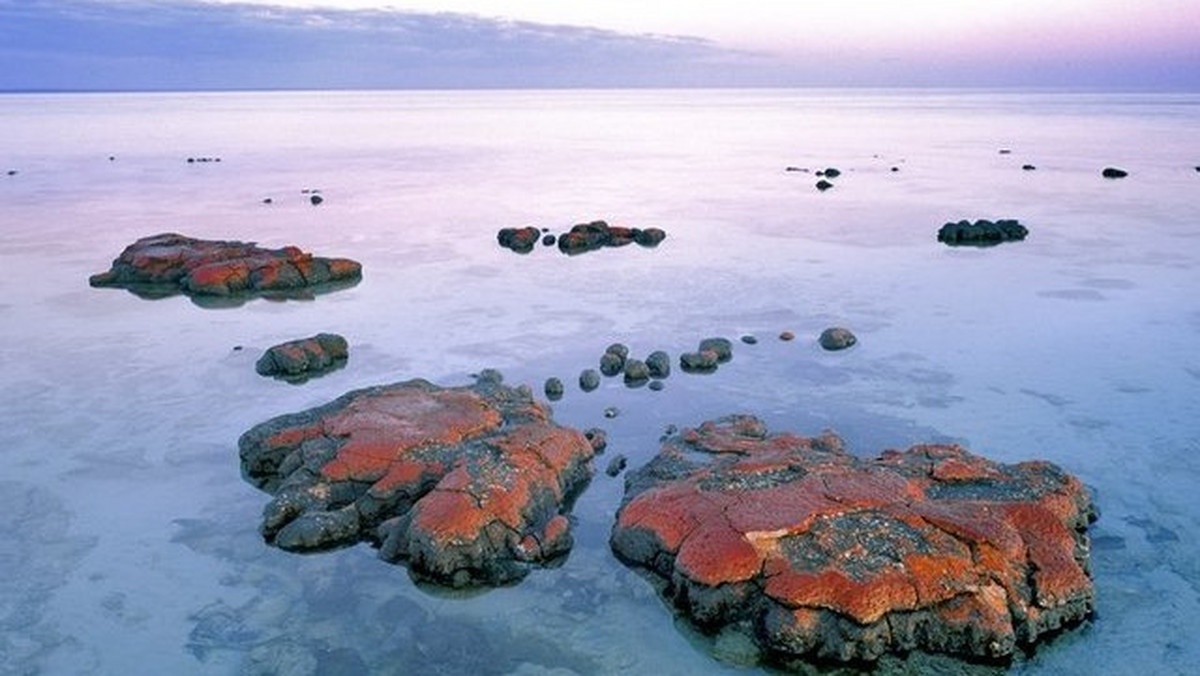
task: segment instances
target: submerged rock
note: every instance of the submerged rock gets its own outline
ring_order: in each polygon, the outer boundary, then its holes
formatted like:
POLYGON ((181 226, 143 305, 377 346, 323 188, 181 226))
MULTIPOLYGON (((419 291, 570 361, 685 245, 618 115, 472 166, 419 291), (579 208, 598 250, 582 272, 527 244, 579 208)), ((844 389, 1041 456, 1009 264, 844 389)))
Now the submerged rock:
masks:
POLYGON ((822 348, 829 351, 836 351, 849 348, 857 343, 857 338, 852 332, 847 329, 839 327, 832 327, 824 330, 820 335, 818 341, 822 348))
POLYGON ((506 388, 494 372, 485 372, 472 387, 440 388, 421 379, 353 391, 328 404, 306 411, 278 417, 251 428, 238 441, 244 477, 273 496, 264 510, 261 531, 266 541, 283 549, 297 551, 319 550, 367 541, 380 548, 380 556, 389 561, 407 561, 413 576, 453 587, 501 584, 521 579, 533 565, 546 564, 569 550, 572 542, 565 510, 591 478, 594 447, 582 433, 553 423, 548 408, 534 401, 528 388, 506 388))
POLYGON ((765 653, 781 660, 873 661, 886 654, 918 650, 1002 659, 1049 632, 1088 617, 1094 608, 1094 588, 1088 572, 1087 527, 1096 514, 1082 483, 1053 464, 1035 461, 1006 466, 974 455, 957 446, 921 445, 863 460, 846 452, 840 439, 830 433, 815 438, 769 433, 763 423, 752 416, 732 416, 668 437, 654 460, 626 476, 626 494, 611 535, 612 550, 626 563, 648 569, 660 579, 662 594, 703 631, 745 631, 765 653))
POLYGON ((995 222, 981 218, 973 223, 966 220, 945 223, 939 230, 937 237, 938 241, 951 245, 992 246, 1002 242, 1023 240, 1028 234, 1027 228, 1014 219, 1002 219, 995 222))
POLYGON ((344 364, 348 357, 348 344, 345 338, 336 334, 322 333, 311 337, 282 343, 271 347, 256 362, 255 369, 260 375, 279 376, 290 379, 298 379, 317 375, 344 364))
POLYGON ((120 287, 132 290, 153 291, 166 295, 173 292, 191 295, 224 297, 249 293, 291 292, 345 282, 357 282, 361 277, 361 264, 349 259, 316 257, 294 246, 268 250, 249 242, 202 240, 172 233, 165 233, 140 239, 127 247, 113 262, 110 271, 91 276, 89 283, 95 287, 120 287))

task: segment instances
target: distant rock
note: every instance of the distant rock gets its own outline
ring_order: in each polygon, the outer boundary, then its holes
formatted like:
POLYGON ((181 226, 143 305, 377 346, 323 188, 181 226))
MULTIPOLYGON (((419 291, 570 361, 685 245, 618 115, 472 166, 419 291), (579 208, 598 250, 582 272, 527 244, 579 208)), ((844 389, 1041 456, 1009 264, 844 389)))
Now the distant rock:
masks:
POLYGON ((981 218, 973 223, 966 220, 945 223, 939 230, 937 240, 948 245, 991 246, 1004 242, 1024 240, 1028 233, 1027 228, 1014 219, 1002 219, 995 222, 981 218))
POLYGON ((626 385, 639 385, 644 384, 650 379, 651 373, 649 368, 645 362, 641 360, 631 358, 626 360, 624 366, 624 381, 626 385))
POLYGON ((669 355, 664 351, 653 351, 645 360, 648 371, 650 377, 658 379, 665 378, 670 375, 671 367, 671 360, 669 355))
POLYGON ((573 545, 566 510, 592 476, 593 444, 580 432, 554 424, 546 407, 534 401, 528 389, 504 387, 496 373, 488 371, 471 387, 440 388, 420 379, 354 391, 318 408, 274 418, 247 431, 238 441, 244 477, 273 496, 263 513, 262 534, 268 543, 292 551, 320 550, 367 541, 379 547, 381 559, 407 563, 414 577, 453 587, 498 585, 520 580, 533 566, 546 564, 564 555, 573 545))
POLYGON ((580 389, 587 393, 598 388, 600 384, 600 375, 595 369, 585 369, 580 373, 579 380, 580 389))
POLYGON ((828 181, 829 180, 822 179, 815 184, 815 186, 819 191, 823 192, 829 189, 834 187, 834 184, 828 181))
POLYGON ((609 541, 614 552, 625 564, 642 568, 662 581, 659 592, 699 629, 714 635, 741 634, 773 661, 872 663, 886 654, 918 650, 1001 660, 1052 632, 1087 618, 1094 610, 1094 588, 1088 572, 1087 527, 1096 513, 1083 484, 1053 464, 1035 461, 1006 466, 971 454, 958 446, 922 445, 865 460, 849 453, 831 432, 815 438, 769 433, 760 419, 735 415, 669 436, 651 462, 625 476, 626 494, 609 541))
POLYGON ((242 294, 269 294, 321 289, 330 285, 357 282, 361 277, 361 264, 349 259, 316 257, 293 246, 276 249, 263 249, 250 242, 201 240, 173 233, 166 233, 140 239, 126 248, 113 263, 109 271, 91 276, 89 283, 95 287, 118 287, 155 294, 183 293, 193 296, 227 297, 242 294))
POLYGON ((1124 178, 1124 177, 1128 176, 1128 172, 1122 169, 1113 167, 1107 167, 1102 170, 1102 177, 1112 179, 1124 178))
POLYGON ((318 206, 324 202, 324 198, 318 194, 314 194, 309 197, 310 203, 314 206, 318 206))
POLYGON ((836 168, 830 167, 816 173, 817 176, 823 176, 830 179, 835 178, 841 175, 841 171, 836 168))
POLYGON ((1022 170, 1027 171, 1032 171, 1036 170, 1036 166, 1031 164, 1025 164, 1022 166, 1022 170))
POLYGON ((857 338, 852 332, 847 329, 839 327, 832 327, 824 330, 820 335, 818 341, 821 347, 829 351, 837 351, 846 349, 856 344, 857 338))
POLYGON ((795 339, 795 335, 793 331, 784 330, 779 335, 779 339, 786 342, 791 341, 795 339))
POLYGON ((999 150, 999 154, 1011 154, 1011 149, 1003 148, 999 150))
POLYGON ((723 363, 731 360, 733 356, 733 345, 731 341, 725 338, 719 337, 711 337, 701 340, 698 347, 699 352, 711 351, 716 353, 719 362, 723 363))
POLYGON ((551 377, 545 381, 543 390, 547 398, 551 401, 558 401, 564 396, 564 386, 561 380, 555 377, 551 377))
POLYGON ((497 234, 497 240, 500 246, 522 254, 531 252, 541 237, 541 232, 532 225, 520 228, 501 228, 497 234))
POLYGON ((256 363, 255 368, 258 374, 268 376, 276 376, 291 380, 297 380, 321 374, 344 364, 348 357, 348 344, 345 338, 336 334, 322 333, 311 337, 287 342, 273 346, 267 350, 256 363))
POLYGON ((715 371, 718 367, 719 363, 718 353, 710 350, 705 351, 689 352, 680 355, 680 366, 683 371, 687 373, 707 373, 715 371))
POLYGON ((753 345, 757 344, 758 340, 754 335, 747 334, 740 337, 741 342, 748 345, 753 345))
POLYGON ((625 360, 621 355, 611 352, 605 352, 600 359, 599 367, 602 374, 609 377, 615 376, 624 370, 625 360))

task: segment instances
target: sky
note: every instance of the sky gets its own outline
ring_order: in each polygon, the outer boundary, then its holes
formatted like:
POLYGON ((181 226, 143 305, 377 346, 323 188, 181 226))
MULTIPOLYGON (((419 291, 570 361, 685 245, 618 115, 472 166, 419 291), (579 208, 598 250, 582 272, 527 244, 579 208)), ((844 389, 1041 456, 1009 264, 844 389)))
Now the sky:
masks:
POLYGON ((0 0, 0 90, 628 87, 746 86, 951 87, 1052 87, 1059 88, 1200 90, 1200 0, 389 0, 0 0))

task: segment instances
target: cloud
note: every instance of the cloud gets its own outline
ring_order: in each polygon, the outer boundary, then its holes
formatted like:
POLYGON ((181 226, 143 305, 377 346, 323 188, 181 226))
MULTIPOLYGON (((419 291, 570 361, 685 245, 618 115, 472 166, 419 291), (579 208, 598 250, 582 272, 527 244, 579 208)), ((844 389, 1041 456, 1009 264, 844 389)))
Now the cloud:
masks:
POLYGON ((420 13, 385 10, 298 9, 248 4, 213 4, 194 1, 0 0, 0 89, 178 89, 649 86, 671 86, 699 80, 709 84, 735 76, 759 57, 694 38, 656 35, 634 35, 591 28, 548 25, 447 13, 420 13))

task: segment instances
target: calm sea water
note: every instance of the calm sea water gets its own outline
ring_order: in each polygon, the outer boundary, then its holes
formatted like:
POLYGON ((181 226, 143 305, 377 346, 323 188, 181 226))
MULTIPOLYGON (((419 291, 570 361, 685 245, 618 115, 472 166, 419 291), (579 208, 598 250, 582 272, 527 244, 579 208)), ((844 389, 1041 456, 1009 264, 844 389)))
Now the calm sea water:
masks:
POLYGON ((755 672, 738 664, 738 646, 697 636, 672 616, 645 579, 614 561, 606 542, 623 483, 599 473, 575 509, 577 547, 562 567, 535 572, 517 586, 462 597, 420 588, 365 546, 303 557, 265 547, 255 529, 267 497, 240 479, 235 439, 261 420, 326 402, 349 389, 418 377, 453 386, 488 366, 538 390, 549 375, 569 382, 555 418, 571 426, 607 428, 611 447, 637 467, 654 453, 663 428, 736 412, 756 412, 776 430, 839 431, 863 455, 922 441, 954 440, 1002 462, 1044 457, 1090 485, 1103 515, 1093 528, 1097 618, 1013 663, 1020 674, 1183 674, 1200 661, 1194 634, 1200 615, 1200 175, 1200 96, 955 92, 472 92, 0 96, 0 608, 0 674, 239 673, 551 674, 755 672), (152 301, 86 283, 135 238, 164 231, 284 245, 363 261, 362 284, 312 301, 255 302, 214 310, 180 297, 152 301), (713 376, 672 375, 663 392, 627 389, 615 380, 586 395, 572 385, 611 341, 678 354, 706 336, 759 336, 713 376), (494 244, 499 227, 532 224, 555 230, 595 218, 668 230, 659 249, 624 248, 568 258, 548 249, 520 257, 494 244), (266 346, 320 331, 340 331, 352 344, 348 367, 297 387, 258 376, 252 364, 266 346), (934 240, 946 220, 1017 217, 1032 231, 1027 241, 986 249, 949 249, 934 240), (814 336, 835 323, 855 330, 861 343, 847 353, 822 353, 814 336), (813 175, 786 168, 841 168, 834 190, 817 193, 813 175), (1124 181, 1100 178, 1108 164, 1131 171, 1124 181), (313 188, 327 200, 314 208, 302 192, 313 188))

